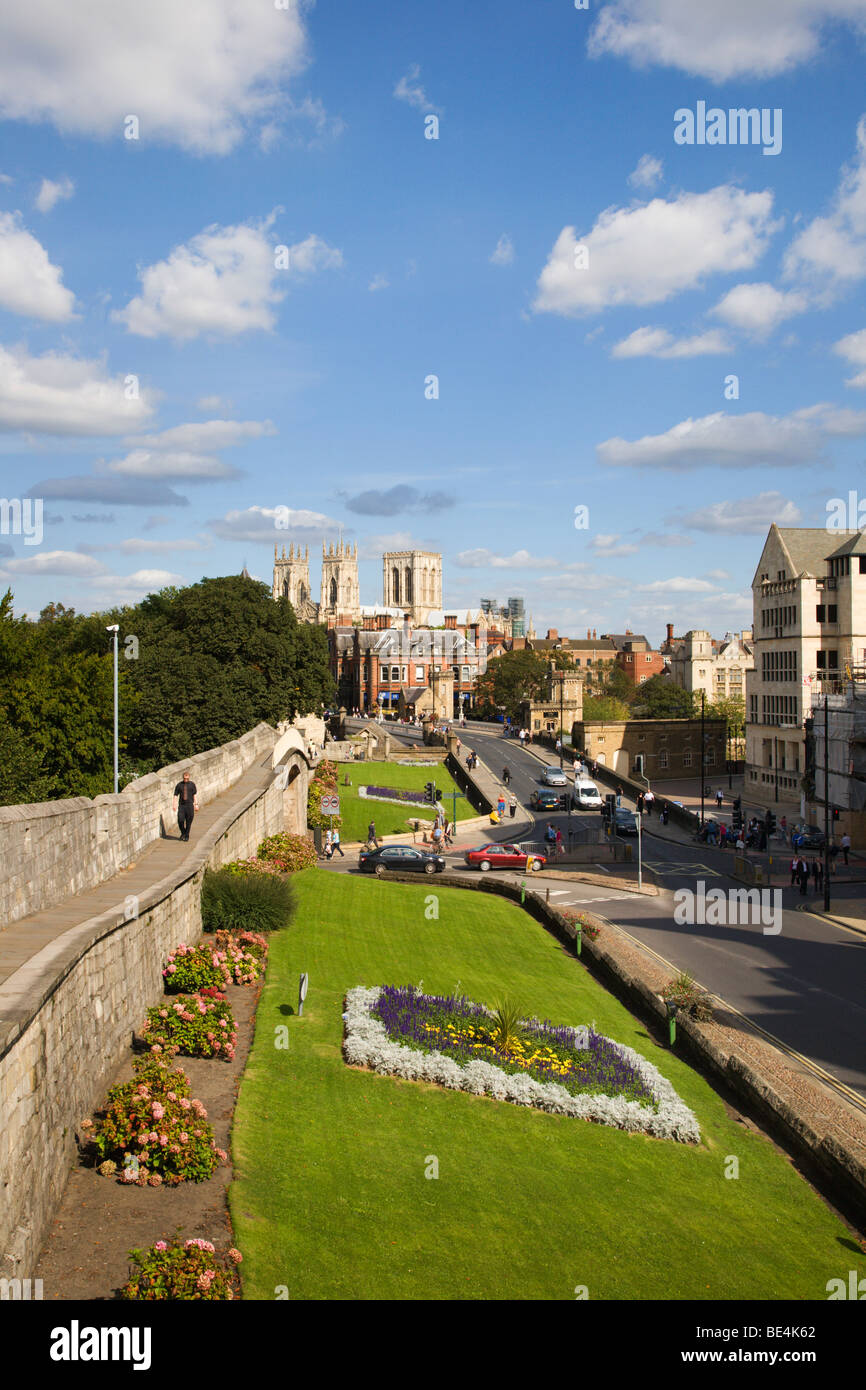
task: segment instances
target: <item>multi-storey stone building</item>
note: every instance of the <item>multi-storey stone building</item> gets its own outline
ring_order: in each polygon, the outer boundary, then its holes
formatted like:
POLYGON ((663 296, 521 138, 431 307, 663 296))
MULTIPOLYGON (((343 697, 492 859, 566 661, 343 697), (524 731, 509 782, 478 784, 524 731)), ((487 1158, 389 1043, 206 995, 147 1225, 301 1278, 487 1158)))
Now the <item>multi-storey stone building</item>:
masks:
POLYGON ((824 694, 840 692, 849 670, 866 662, 866 538, 862 533, 800 528, 782 528, 771 526, 753 582, 755 670, 747 675, 746 746, 746 795, 760 803, 799 799, 809 788, 811 771, 806 765, 804 723, 824 694))
POLYGON ((673 638, 672 627, 668 624, 668 637, 661 651, 668 656, 671 679, 679 687, 694 693, 704 692, 707 702, 723 699, 737 699, 745 703, 746 674, 755 666, 752 633, 748 628, 737 634, 727 633, 721 640, 713 639, 708 630, 691 630, 681 638, 673 638))
POLYGON ((427 623, 431 612, 442 611, 442 557, 440 553, 411 550, 398 552, 388 552, 383 555, 383 593, 385 606, 401 608, 413 624, 427 623))

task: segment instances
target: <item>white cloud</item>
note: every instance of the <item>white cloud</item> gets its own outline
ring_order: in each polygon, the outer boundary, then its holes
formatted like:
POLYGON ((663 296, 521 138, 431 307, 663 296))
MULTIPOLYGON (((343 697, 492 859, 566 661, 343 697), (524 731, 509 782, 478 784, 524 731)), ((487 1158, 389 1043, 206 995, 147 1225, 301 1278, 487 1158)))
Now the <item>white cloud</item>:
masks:
POLYGON ((715 586, 707 581, 689 577, 678 576, 665 580, 659 580, 643 585, 636 586, 638 592, 693 593, 709 593, 715 591, 715 586))
POLYGON ((632 208, 608 208, 598 218, 590 233, 578 242, 573 225, 563 228, 540 276, 534 310, 572 316, 598 312, 611 305, 648 305, 662 302, 685 290, 700 287, 710 274, 730 274, 749 269, 760 259, 779 224, 771 220, 773 196, 769 191, 748 193, 731 185, 723 185, 701 194, 683 193, 669 201, 659 198, 632 208), (587 249, 588 265, 581 269, 575 253, 579 245, 587 249))
POLYGON ((161 569, 140 569, 128 575, 118 575, 110 574, 88 581, 95 591, 92 600, 114 606, 128 602, 136 602, 149 593, 153 593, 169 586, 183 586, 189 582, 182 574, 161 569))
POLYGON ((225 154, 239 143, 247 130, 282 112, 286 100, 285 83, 303 69, 307 60, 302 0, 284 0, 285 7, 251 4, 246 0, 183 0, 148 0, 147 5, 124 5, 120 12, 114 0, 91 0, 74 8, 60 0, 32 0, 5 15, 0 61, 0 117, 52 123, 63 133, 124 140, 124 122, 130 114, 138 117, 140 144, 169 143, 204 155, 225 154))
POLYGON ((589 543, 588 549, 595 552, 605 558, 610 558, 638 553, 641 546, 633 543, 620 543, 622 538, 619 534, 596 534, 589 543))
POLYGON ((76 358, 57 353, 47 353, 40 357, 31 357, 23 347, 0 347, 0 430, 23 430, 56 435, 115 435, 146 424, 152 413, 151 394, 141 389, 137 398, 127 399, 124 378, 108 377, 103 362, 76 358))
POLYGON ((515 259, 515 249, 511 238, 507 233, 503 233, 499 238, 496 246, 489 259, 491 264, 499 266, 511 265, 515 259))
POLYGON ((663 164, 661 160, 649 154, 644 154, 640 159, 637 166, 628 177, 629 184, 634 187, 650 189, 655 187, 661 179, 663 171, 663 164))
MULTIPOLYGON (((738 535, 763 535, 774 521, 779 526, 791 527, 801 525, 802 515, 797 505, 777 491, 766 491, 756 495, 735 500, 723 500, 677 517, 679 523, 704 532, 738 535)), ((729 577, 725 572, 712 572, 709 577, 725 578, 729 577)))
POLYGON ((275 435, 277 430, 271 421, 236 421, 216 419, 207 421, 184 423, 154 434, 137 435, 131 436, 126 440, 128 444, 146 449, 188 452, 195 454, 211 454, 253 439, 275 435))
POLYGON ((173 479, 189 481, 238 477, 238 470, 215 457, 187 452, 152 453, 144 448, 133 451, 125 457, 113 460, 98 467, 96 471, 132 477, 173 479))
POLYGON ((60 181, 53 181, 44 177, 35 200, 35 205, 38 211, 45 213, 51 211, 58 201, 70 199, 73 195, 75 188, 74 182, 68 177, 64 176, 60 181))
POLYGON ((143 292, 111 316, 133 333, 150 338, 165 335, 184 341, 205 334, 232 336, 254 330, 271 331, 276 321, 274 309, 285 297, 288 277, 342 264, 342 254, 314 235, 288 249, 288 269, 276 269, 274 247, 266 234, 271 219, 260 225, 212 226, 173 250, 167 259, 139 271, 143 292))
POLYGON ((388 288, 390 283, 387 277, 384 273, 377 273, 371 280, 368 287, 370 292, 377 292, 388 288))
POLYGON ((83 577, 101 575, 108 572, 108 567, 91 556, 76 552, 56 550, 38 553, 26 558, 7 560, 4 567, 9 573, 28 575, 61 575, 83 577))
POLYGON ((807 283, 813 294, 821 297, 825 303, 838 296, 843 290, 866 275, 866 115, 858 123, 856 134, 857 149, 854 163, 843 169, 840 183, 829 214, 813 219, 793 241, 784 258, 784 274, 787 279, 798 278, 807 283))
POLYGON ((613 0, 601 12, 591 32, 587 48, 592 57, 610 55, 624 59, 637 68, 660 64, 719 82, 745 77, 769 77, 788 72, 812 59, 819 52, 823 31, 835 21, 847 22, 861 33, 866 19, 862 0, 727 0, 724 6, 697 3, 693 0, 613 0))
POLYGON ((82 545, 78 547, 79 551, 88 555, 114 551, 126 554, 155 553, 194 552, 209 550, 212 543, 207 539, 177 538, 170 540, 150 540, 143 538, 129 538, 121 542, 98 545, 82 545))
POLYGON ((740 284, 731 289, 715 306, 710 312, 737 329, 758 339, 766 338, 786 319, 804 312, 809 305, 805 295, 796 291, 783 292, 766 282, 740 284))
POLYGON ((711 580, 722 581, 732 578, 728 571, 721 569, 707 571, 707 578, 711 580))
POLYGON ((243 510, 231 510, 224 517, 207 523, 211 530, 222 539, 279 544, 300 540, 312 544, 333 539, 344 529, 339 521, 324 514, 302 509, 288 509, 284 506, 262 507, 254 505, 243 510), (277 520, 289 524, 277 527, 277 520))
POLYGON ((216 394, 201 396, 196 403, 196 407, 203 412, 210 413, 217 411, 225 412, 232 408, 232 402, 227 398, 216 394))
POLYGON ((866 328, 845 336, 834 344, 834 352, 841 356, 853 365, 863 369, 854 376, 847 379, 845 384, 850 387, 866 387, 866 328))
POLYGON ((479 548, 460 552, 455 557, 455 563, 462 568, 535 568, 544 566, 549 567, 559 563, 554 557, 535 557, 523 548, 508 556, 498 555, 485 548, 479 548))
POLYGON ((840 410, 824 403, 795 412, 787 417, 774 417, 758 411, 736 416, 720 412, 698 419, 686 419, 662 434, 631 441, 612 437, 596 447, 599 461, 607 466, 656 468, 677 471, 712 465, 717 467, 794 466, 812 463, 819 459, 825 438, 832 436, 858 437, 866 432, 866 413, 840 410))
POLYGON ((710 330, 677 340, 667 329, 646 326, 637 329, 624 339, 614 345, 611 351, 611 357, 619 359, 649 356, 667 359, 676 359, 727 353, 732 349, 722 333, 717 330, 710 330))
POLYGON ((0 306, 12 312, 53 322, 65 322, 74 317, 74 294, 62 285, 62 270, 50 261, 47 253, 38 240, 24 227, 19 213, 0 213, 0 306))
POLYGON ((412 64, 406 75, 400 78, 395 87, 393 94, 395 98, 404 101, 418 109, 422 109, 428 112, 434 112, 438 109, 429 100, 423 88, 418 81, 420 74, 420 68, 418 64, 412 64))

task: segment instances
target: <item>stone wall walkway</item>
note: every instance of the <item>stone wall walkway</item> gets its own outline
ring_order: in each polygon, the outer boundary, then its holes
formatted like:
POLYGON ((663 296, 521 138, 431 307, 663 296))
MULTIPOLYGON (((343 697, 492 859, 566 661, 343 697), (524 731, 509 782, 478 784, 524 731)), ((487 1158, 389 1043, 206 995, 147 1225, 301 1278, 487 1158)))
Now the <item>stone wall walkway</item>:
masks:
POLYGON ((116 906, 122 915, 125 901, 129 896, 139 896, 179 868, 189 854, 193 853, 202 835, 253 792, 266 787, 273 778, 269 752, 227 790, 203 807, 194 817, 190 842, 182 842, 176 824, 170 837, 154 840, 142 853, 136 862, 95 888, 70 897, 56 905, 20 919, 0 929, 0 986, 47 945, 67 931, 116 906))

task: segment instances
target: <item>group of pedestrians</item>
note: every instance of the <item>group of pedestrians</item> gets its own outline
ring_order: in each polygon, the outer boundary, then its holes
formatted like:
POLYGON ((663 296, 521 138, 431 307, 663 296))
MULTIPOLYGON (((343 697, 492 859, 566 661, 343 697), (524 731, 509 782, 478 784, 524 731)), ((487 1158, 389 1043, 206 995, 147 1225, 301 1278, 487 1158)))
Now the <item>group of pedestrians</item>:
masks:
POLYGON ((791 887, 798 883, 801 896, 806 894, 810 875, 814 884, 814 891, 817 893, 823 891, 824 871, 822 859, 814 856, 810 865, 800 854, 796 853, 791 861, 791 887))
POLYGON ((548 822, 544 834, 544 839, 550 854, 558 856, 564 854, 565 848, 561 829, 548 822))
POLYGON ((636 801, 636 809, 638 814, 642 815, 645 813, 651 817, 655 799, 654 794, 649 789, 645 792, 639 792, 636 801))

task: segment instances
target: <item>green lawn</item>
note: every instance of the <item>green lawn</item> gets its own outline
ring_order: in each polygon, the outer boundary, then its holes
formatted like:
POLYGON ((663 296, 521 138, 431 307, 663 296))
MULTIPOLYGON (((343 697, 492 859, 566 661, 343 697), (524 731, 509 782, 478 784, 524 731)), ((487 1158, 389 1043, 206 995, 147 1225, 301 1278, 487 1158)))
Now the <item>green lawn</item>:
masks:
MULTIPOLYGON (((411 829, 407 823, 410 817, 433 820, 435 814, 432 807, 421 804, 417 807, 390 805, 384 800, 362 799, 358 794, 358 786, 374 785, 423 791, 426 783, 432 779, 446 795, 443 803, 450 820, 453 804, 449 792, 460 789, 442 763, 430 768, 407 766, 394 762, 366 762, 362 764, 339 764, 339 793, 341 800, 341 839, 345 842, 365 840, 370 819, 374 819, 378 835, 405 834, 411 838, 411 829), (342 784, 347 771, 352 781, 351 788, 342 784)), ((464 819, 478 814, 467 799, 457 798, 457 819, 464 819)))
POLYGON ((427 920, 424 904, 435 882, 416 887, 309 870, 295 878, 300 905, 294 926, 273 938, 266 985, 259 1007, 255 1042, 241 1087, 232 1141, 235 1175, 229 1198, 247 1299, 271 1299, 282 1285, 291 1299, 571 1299, 582 1284, 592 1299, 826 1299, 826 1281, 866 1267, 846 1229, 770 1143, 730 1119, 719 1096, 677 1056, 653 1043, 641 1025, 526 913, 496 897, 440 887, 438 920, 427 920), (667 1076, 699 1118, 704 1144, 686 1146, 349 1068, 341 1057, 343 998, 350 986, 421 981, 432 992, 461 991, 488 1004, 510 992, 528 1013, 563 1023, 588 1022, 644 1054, 667 1076), (299 972, 310 972, 303 1018, 295 1014, 299 972), (739 1179, 724 1177, 730 1155, 739 1160, 739 1179), (288 1050, 276 1047, 279 1025, 288 1026, 288 1050), (438 1159, 439 1179, 424 1178, 431 1157, 438 1159))

